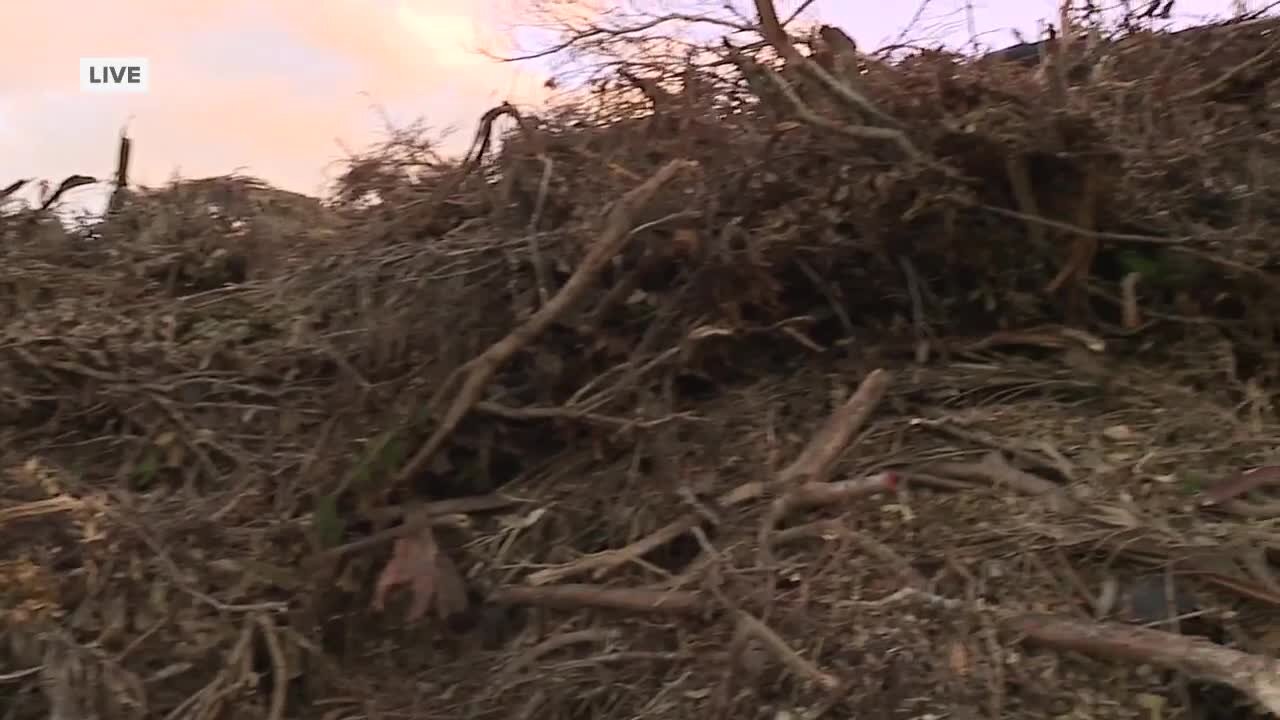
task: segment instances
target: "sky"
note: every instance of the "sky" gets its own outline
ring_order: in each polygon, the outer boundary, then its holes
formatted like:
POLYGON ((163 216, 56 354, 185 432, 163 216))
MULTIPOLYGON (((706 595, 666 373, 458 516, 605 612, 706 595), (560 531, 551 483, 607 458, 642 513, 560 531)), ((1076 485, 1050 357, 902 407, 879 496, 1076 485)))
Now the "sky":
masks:
MULTIPOLYGON (((25 176, 56 182, 73 173, 108 179, 113 170, 118 136, 125 127, 133 139, 132 180, 156 186, 176 176, 203 177, 241 171, 287 189, 321 196, 349 150, 360 151, 385 136, 387 123, 401 127, 420 120, 436 130, 457 129, 445 142, 446 151, 465 151, 479 114, 505 100, 524 106, 544 101, 550 92, 542 85, 552 70, 547 62, 500 63, 483 53, 510 54, 514 48, 511 27, 521 25, 522 0, 216 0, 210 3, 163 0, 46 0, 41 3, 11 3, 0 18, 0 167, 0 187, 25 176), (151 91, 144 95, 91 95, 79 89, 79 58, 83 56, 147 57, 151 65, 151 91)), ((917 13, 917 1, 815 0, 808 17, 844 28, 864 49, 892 42, 917 13)), ((998 48, 1016 42, 1012 28, 1033 39, 1040 20, 1057 19, 1055 0, 970 0, 974 25, 988 46, 998 48)), ((913 36, 962 45, 970 33, 963 0, 930 0, 913 36)), ((1233 0, 1176 0, 1177 14, 1187 20, 1231 13, 1233 0)), ((587 2, 545 0, 582 16, 592 12, 587 2)), ((625 0, 633 5, 680 8, 680 0, 625 0)), ((75 191, 84 203, 103 192, 90 188, 75 191)), ((799 0, 777 0, 782 15, 799 0)))

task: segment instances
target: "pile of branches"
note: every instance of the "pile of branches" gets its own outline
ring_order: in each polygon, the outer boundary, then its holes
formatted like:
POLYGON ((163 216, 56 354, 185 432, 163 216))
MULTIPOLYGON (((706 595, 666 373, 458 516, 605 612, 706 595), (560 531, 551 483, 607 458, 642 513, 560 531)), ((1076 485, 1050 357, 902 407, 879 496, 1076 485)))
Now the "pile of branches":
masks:
MULTIPOLYGON (((738 674, 784 670, 778 705, 824 713, 854 697, 905 713, 877 682, 893 663, 833 671, 796 648, 814 635, 789 597, 776 545, 823 537, 881 560, 892 572, 824 586, 823 608, 868 623, 847 639, 867 649, 930 645, 926 631, 901 617, 967 618, 974 605, 942 594, 892 548, 832 520, 780 529, 785 517, 899 491, 902 462, 858 463, 856 478, 842 457, 893 385, 884 367, 1016 346, 1100 354, 1111 337, 1224 342, 1237 380, 1270 399, 1277 374, 1277 156, 1267 93, 1280 61, 1273 20, 1096 43, 1064 34, 1034 66, 930 51, 889 63, 862 52, 836 27, 790 35, 767 0, 757 0, 759 42, 708 44, 682 67, 627 66, 542 116, 503 104, 482 117, 470 153, 454 163, 412 131, 353 161, 329 204, 282 193, 245 178, 220 178, 125 194, 103 219, 71 231, 49 218, 49 202, 0 214, 0 452, 9 476, 0 513, 0 621, 11 640, 1 692, 18 717, 288 717, 317 702, 401 708, 428 702, 441 714, 624 712, 682 716, 742 708, 738 674), (581 619, 598 610, 635 614, 633 645, 572 665, 512 711, 510 693, 544 655, 576 645, 612 647, 619 637, 581 619), (603 667, 625 661, 656 668, 630 688, 587 692, 603 667), (541 623, 563 623, 548 641, 518 651, 511 638, 541 623), (431 680, 395 683, 372 669, 433 668, 431 680), (817 384, 827 371, 865 376, 858 389, 817 384), (678 676, 706 683, 677 697, 659 692, 678 676), (368 654, 382 640, 397 648, 385 667, 368 654), (652 615, 671 619, 670 632, 645 634, 652 615), (378 610, 404 601, 408 626, 378 610), (780 419, 770 402, 785 393, 790 414, 780 419), (753 580, 725 575, 754 562, 753 580)), ((1183 667, 1279 708, 1270 660, 1152 630, 1096 626, 1007 608, 984 614, 991 649, 1021 638, 1183 667)), ((1011 489, 1042 536, 1055 536, 1052 514, 1078 510, 1082 501, 1053 482, 992 457, 983 464, 934 468, 1011 489)), ((997 714, 1006 701, 1002 653, 979 673, 959 649, 950 669, 1000 686, 972 707, 997 714)), ((1238 484, 1214 497, 1224 503, 1251 488, 1238 484)))

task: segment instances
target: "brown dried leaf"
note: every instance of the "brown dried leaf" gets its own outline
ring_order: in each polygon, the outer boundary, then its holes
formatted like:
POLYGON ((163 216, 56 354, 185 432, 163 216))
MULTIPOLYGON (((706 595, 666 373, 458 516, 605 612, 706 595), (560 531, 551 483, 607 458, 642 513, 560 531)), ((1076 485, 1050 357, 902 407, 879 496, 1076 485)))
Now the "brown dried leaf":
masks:
POLYGON ((397 539, 394 545, 391 559, 384 568, 376 584, 372 605, 374 611, 382 611, 388 593, 398 585, 408 584, 413 598, 407 615, 409 623, 420 619, 430 607, 436 590, 437 578, 437 558, 439 551, 430 527, 426 525, 412 535, 397 539))
POLYGON ((961 677, 967 677, 970 673, 971 669, 971 665, 968 651, 962 643, 958 642, 951 642, 948 653, 948 662, 954 674, 961 677))

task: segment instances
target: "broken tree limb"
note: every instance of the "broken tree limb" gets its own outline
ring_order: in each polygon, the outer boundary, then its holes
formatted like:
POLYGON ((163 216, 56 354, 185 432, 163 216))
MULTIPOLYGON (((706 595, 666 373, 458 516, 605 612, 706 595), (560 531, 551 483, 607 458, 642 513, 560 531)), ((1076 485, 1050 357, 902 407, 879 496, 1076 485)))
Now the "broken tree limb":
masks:
MULTIPOLYGON (((699 526, 705 518, 699 513, 689 512, 646 536, 623 547, 604 551, 585 556, 567 564, 541 570, 530 574, 526 579, 527 584, 538 586, 559 582, 591 571, 593 579, 600 580, 613 570, 638 559, 699 526)), ((762 497, 765 492, 765 485, 757 480, 738 486, 716 498, 716 507, 725 508, 744 503, 762 497)))
POLYGON ((114 187, 108 203, 108 213, 114 213, 122 209, 126 201, 129 190, 129 173, 131 154, 131 140, 126 131, 122 131, 120 136, 116 169, 114 175, 114 187))
POLYGON ((983 480, 995 487, 1005 486, 1023 495, 1042 499, 1050 510, 1057 512, 1070 512, 1078 509, 1081 503, 1069 490, 1039 476, 1012 466, 999 451, 990 451, 978 462, 961 463, 957 462, 947 462, 933 463, 921 468, 922 471, 969 480, 983 480))
MULTIPOLYGON (((637 212, 647 205, 662 187, 679 174, 697 168, 697 163, 685 160, 673 160, 662 167, 647 180, 624 195, 613 207, 602 235, 564 285, 550 300, 518 327, 461 368, 464 378, 460 389, 436 429, 427 441, 393 479, 393 484, 400 485, 421 474, 465 415, 480 401, 486 386, 500 367, 521 349, 537 338, 558 318, 583 296, 611 260, 629 241, 637 212)), ((437 392, 439 396, 451 389, 451 383, 437 392)), ((430 401, 431 406, 438 405, 438 396, 430 401)))
POLYGON ((1113 623, 1082 622, 1049 615, 1020 615, 1003 618, 1002 625, 1025 635, 1026 639, 1058 649, 1071 650, 1095 656, 1174 668, 1198 678, 1227 685, 1247 695, 1276 715, 1280 715, 1280 663, 1273 659, 1242 652, 1201 639, 1155 630, 1113 623))
POLYGON ((869 493, 892 487, 895 481, 893 473, 883 473, 837 489, 824 487, 832 469, 852 438, 881 400, 889 385, 890 374, 881 368, 869 373, 848 400, 833 412, 791 464, 777 473, 773 483, 779 494, 761 523, 757 538, 758 565, 766 571, 767 596, 772 601, 777 581, 771 536, 789 509, 812 502, 869 493))
POLYGON ((737 616, 742 631, 757 638, 777 659, 793 673, 801 678, 811 681, 828 690, 832 690, 842 685, 839 678, 822 670, 815 664, 792 649, 786 641, 767 625, 745 611, 738 611, 737 616))
MULTIPOLYGON (((792 463, 779 472, 771 484, 791 488, 797 495, 785 495, 798 504, 827 504, 893 487, 892 473, 882 473, 871 478, 852 480, 832 486, 824 485, 832 468, 854 434, 864 423, 886 392, 891 375, 878 368, 870 373, 845 403, 833 413, 792 463)), ((624 547, 591 555, 568 564, 535 572, 525 580, 531 585, 543 586, 591 571, 597 580, 617 567, 632 561, 671 541, 700 524, 701 519, 696 513, 689 513, 641 539, 624 547)), ((717 499, 717 506, 727 507, 761 497, 767 490, 765 482, 753 481, 734 488, 717 499)), ((776 520, 768 524, 770 532, 776 520)), ((789 508, 788 500, 781 507, 789 508)))
MULTIPOLYGON (((997 625, 1021 635, 1022 642, 1035 643, 1051 649, 1078 652, 1095 657, 1125 662, 1150 664, 1179 671, 1196 678, 1227 685, 1247 695, 1275 715, 1280 716, 1280 661, 1226 647, 1205 639, 1120 623, 1084 621, 1052 614, 1015 612, 998 606, 987 606, 983 611, 991 613, 997 625)), ((857 607, 880 608, 913 600, 949 610, 975 612, 976 608, 968 603, 907 586, 878 600, 854 602, 857 607)))
POLYGON ((701 518, 696 514, 690 513, 683 516, 639 540, 624 547, 587 556, 569 564, 545 569, 532 573, 525 579, 528 584, 534 586, 543 586, 585 573, 589 571, 595 571, 593 577, 598 580, 604 577, 608 572, 621 565, 637 560, 652 551, 673 541, 699 524, 701 518))
POLYGON ((902 132, 896 129, 867 125, 853 125, 833 121, 823 117, 803 102, 800 96, 778 72, 763 66, 761 72, 770 79, 791 104, 793 108, 804 120, 810 124, 855 140, 873 140, 894 142, 910 157, 919 159, 924 156, 906 137, 902 132))
POLYGON ((792 463, 778 473, 776 479, 778 484, 789 485, 800 481, 815 482, 825 482, 836 461, 847 446, 854 433, 862 426, 883 397, 888 388, 891 377, 884 369, 876 369, 869 373, 846 403, 830 415, 826 423, 811 439, 807 446, 792 463))
POLYGON ((565 407, 510 407, 497 402, 477 402, 474 409, 478 412, 509 420, 522 421, 555 420, 574 421, 618 430, 647 429, 678 421, 697 422, 702 419, 689 413, 674 413, 663 417, 641 420, 630 418, 609 416, 565 407))
MULTIPOLYGON (((794 461, 770 482, 755 480, 740 485, 716 498, 716 507, 730 507, 763 497, 774 486, 786 486, 796 490, 798 502, 830 502, 891 488, 893 474, 883 473, 868 479, 851 480, 828 488, 819 488, 854 433, 861 427, 887 390, 890 375, 879 368, 868 375, 846 403, 836 410, 794 461)), ((544 586, 590 572, 597 581, 613 570, 634 560, 673 540, 701 524, 703 518, 696 513, 687 513, 652 533, 626 546, 593 554, 563 565, 540 570, 529 575, 525 581, 534 586, 544 586)))
POLYGON ((546 587, 504 587, 494 590, 488 598, 489 602, 501 605, 529 605, 573 610, 587 608, 613 609, 631 612, 650 612, 676 614, 701 614, 710 608, 699 593, 684 591, 662 591, 633 588, 613 588, 596 585, 577 584, 546 587))
MULTIPOLYGON (((880 126, 897 129, 901 128, 901 123, 877 108, 868 98, 834 77, 815 62, 801 54, 791 42, 778 19, 772 0, 754 0, 759 18, 761 34, 788 63, 797 66, 812 77, 829 91, 851 107, 867 116, 880 126)), ((905 134, 901 134, 901 142, 915 150, 905 134)), ((911 154, 921 156, 918 150, 911 154)))
POLYGON ((794 488, 774 502, 779 517, 803 509, 829 506, 842 503, 852 499, 892 490, 897 486, 897 476, 891 472, 881 472, 868 476, 840 481, 828 482, 809 481, 794 488))

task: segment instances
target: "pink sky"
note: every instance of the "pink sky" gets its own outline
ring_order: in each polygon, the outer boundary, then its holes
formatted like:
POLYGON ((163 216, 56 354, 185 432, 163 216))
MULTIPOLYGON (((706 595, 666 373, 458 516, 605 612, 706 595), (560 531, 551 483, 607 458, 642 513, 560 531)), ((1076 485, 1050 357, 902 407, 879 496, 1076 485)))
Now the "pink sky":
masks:
MULTIPOLYGON (((0 187, 19 177, 46 178, 53 182, 73 173, 110 176, 119 129, 127 125, 134 140, 134 180, 159 185, 177 172, 188 178, 244 171, 291 190, 319 194, 345 147, 360 149, 379 138, 384 122, 379 106, 399 125, 421 118, 434 128, 458 128, 451 148, 465 147, 479 114, 503 100, 529 104, 544 97, 545 68, 535 64, 503 65, 484 58, 477 49, 504 50, 504 27, 516 20, 521 0, 220 0, 196 3, 167 0, 46 0, 41 3, 9 3, 0 28, 0 118, 0 187), (78 58, 82 56, 145 56, 151 60, 152 84, 148 95, 89 95, 78 91, 78 58)), ((863 47, 876 47, 894 38, 916 11, 916 2, 817 0, 810 16, 845 28, 863 47)), ((1034 37, 1038 20, 1057 16, 1054 0, 974 0, 976 25, 987 45, 1001 47, 1013 42, 1012 27, 1034 37)), ((922 24, 951 43, 967 38, 963 0, 933 0, 922 24)), ((1233 9, 1230 0, 1177 0, 1180 16, 1222 15, 1233 9)), ((652 0, 628 0, 634 8, 660 4, 652 0)), ((781 13, 797 1, 778 1, 781 13)))

